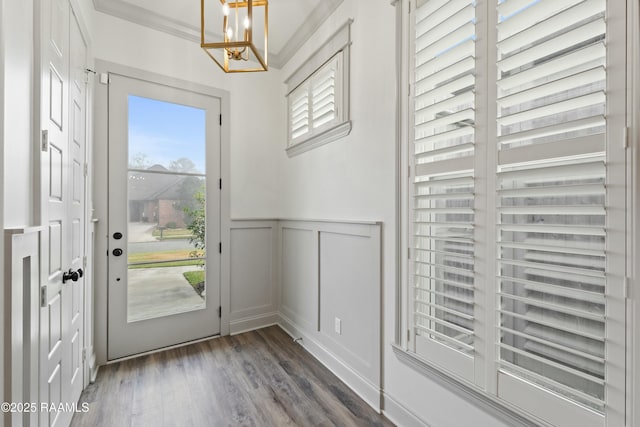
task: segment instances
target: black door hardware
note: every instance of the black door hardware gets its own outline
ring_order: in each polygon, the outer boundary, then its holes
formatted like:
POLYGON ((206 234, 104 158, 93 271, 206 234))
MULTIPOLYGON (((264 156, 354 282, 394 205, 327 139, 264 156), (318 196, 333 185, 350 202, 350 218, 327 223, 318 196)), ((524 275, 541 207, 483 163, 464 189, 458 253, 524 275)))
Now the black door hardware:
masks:
POLYGON ((76 271, 71 270, 73 269, 69 269, 69 271, 63 273, 62 282, 63 284, 70 280, 74 282, 78 281, 80 277, 83 277, 83 272, 81 268, 76 271))

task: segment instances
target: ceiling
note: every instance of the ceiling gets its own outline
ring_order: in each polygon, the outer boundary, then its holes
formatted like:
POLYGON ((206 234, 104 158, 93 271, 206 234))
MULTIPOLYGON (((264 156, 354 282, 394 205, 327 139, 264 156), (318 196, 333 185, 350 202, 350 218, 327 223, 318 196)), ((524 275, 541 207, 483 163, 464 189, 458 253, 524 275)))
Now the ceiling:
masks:
MULTIPOLYGON (((269 67, 281 68, 296 52, 343 0, 269 0, 269 67)), ((95 10, 108 14, 189 40, 200 43, 200 0, 93 0, 95 10)), ((207 11, 213 10, 221 16, 212 17, 215 22, 222 21, 219 0, 206 0, 207 11)))

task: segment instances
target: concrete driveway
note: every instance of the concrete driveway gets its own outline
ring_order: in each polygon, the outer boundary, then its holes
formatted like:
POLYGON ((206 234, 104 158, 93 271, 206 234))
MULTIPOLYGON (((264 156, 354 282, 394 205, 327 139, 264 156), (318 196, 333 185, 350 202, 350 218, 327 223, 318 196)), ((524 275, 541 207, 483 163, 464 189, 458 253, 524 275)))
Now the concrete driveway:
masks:
POLYGON ((157 317, 205 308, 204 299, 199 296, 183 276, 184 272, 198 270, 198 266, 187 266, 185 267, 172 267, 131 269, 128 273, 128 321, 134 321, 157 317))

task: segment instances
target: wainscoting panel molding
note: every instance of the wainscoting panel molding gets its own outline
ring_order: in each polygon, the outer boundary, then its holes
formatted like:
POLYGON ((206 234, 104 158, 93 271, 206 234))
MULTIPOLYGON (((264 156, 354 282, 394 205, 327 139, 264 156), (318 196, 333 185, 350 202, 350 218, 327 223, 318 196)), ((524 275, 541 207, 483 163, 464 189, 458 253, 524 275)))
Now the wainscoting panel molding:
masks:
POLYGON ((229 303, 230 319, 230 334, 236 334, 270 325, 277 324, 277 265, 276 261, 278 224, 277 220, 270 220, 248 221, 236 220, 231 222, 230 257, 230 299, 229 303))
MULTIPOLYGON (((4 371, 3 382, 4 402, 38 402, 38 379, 39 307, 40 283, 39 277, 40 269, 40 227, 32 227, 23 229, 4 229, 4 244, 5 252, 3 284, 5 284, 3 292, 5 323, 2 340, 4 358, 2 367, 4 371)), ((5 425, 37 425, 37 413, 26 413, 15 412, 3 414, 5 425)))
POLYGON ((282 270, 281 285, 280 325, 295 339, 301 338, 298 342, 330 369, 375 409, 379 411, 381 404, 381 223, 371 222, 299 221, 288 220, 280 222, 281 237, 280 264, 282 270))
POLYGON ((319 314, 318 293, 318 253, 317 232, 299 223, 280 224, 281 247, 279 252, 280 278, 280 311, 292 321, 306 330, 319 331, 319 326, 318 318, 319 314))
POLYGON ((234 334, 274 324, 278 324, 376 410, 381 409, 381 226, 379 222, 311 221, 310 220, 231 220, 230 277, 230 332, 234 334))

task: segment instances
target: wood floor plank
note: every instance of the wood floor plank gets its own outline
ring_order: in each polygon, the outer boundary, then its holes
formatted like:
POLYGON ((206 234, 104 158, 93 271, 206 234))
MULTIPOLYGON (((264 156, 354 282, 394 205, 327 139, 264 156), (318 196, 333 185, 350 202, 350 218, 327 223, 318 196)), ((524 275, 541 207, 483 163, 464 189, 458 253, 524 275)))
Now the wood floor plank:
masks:
POLYGON ((222 337, 101 367, 97 380, 82 393, 81 401, 90 404, 88 413, 77 413, 72 420, 72 426, 126 427, 222 426, 374 426, 385 427, 393 425, 382 416, 378 414, 335 376, 278 327, 275 326, 230 337, 222 337))

